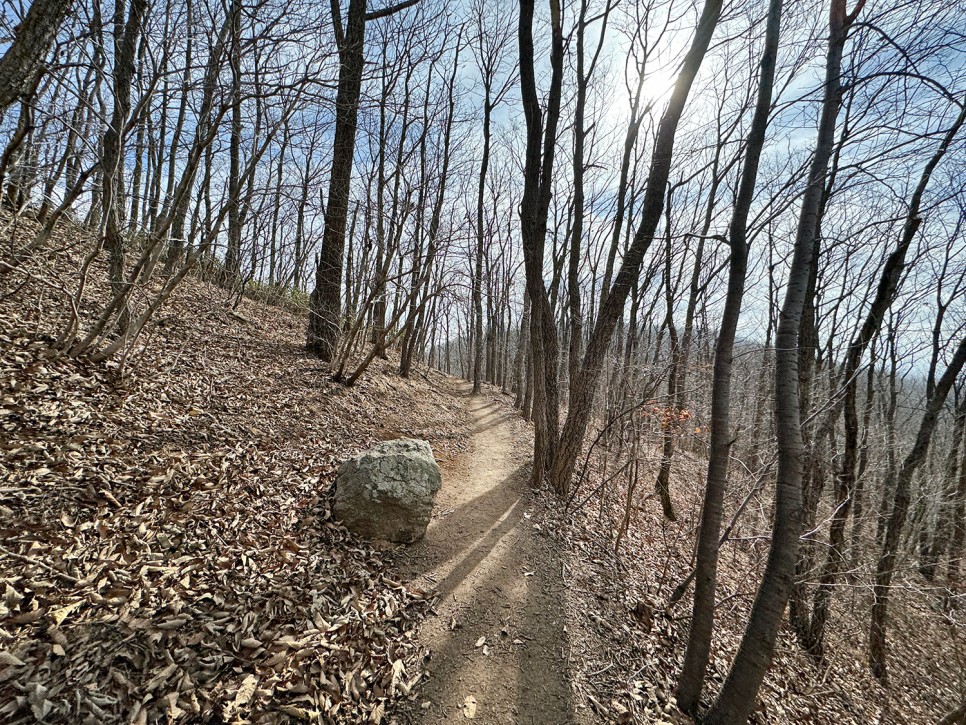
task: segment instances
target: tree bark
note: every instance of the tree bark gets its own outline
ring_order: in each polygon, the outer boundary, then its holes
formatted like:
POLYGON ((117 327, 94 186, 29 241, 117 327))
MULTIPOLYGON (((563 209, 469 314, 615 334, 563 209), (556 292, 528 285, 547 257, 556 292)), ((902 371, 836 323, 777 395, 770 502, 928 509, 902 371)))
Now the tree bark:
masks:
POLYGON ((40 69, 72 4, 72 0, 34 0, 22 22, 18 26, 12 43, 0 60, 0 110, 5 109, 17 100, 30 87, 35 76, 40 69))
POLYGON ((328 363, 334 358, 342 324, 342 310, 341 287, 349 198, 357 124, 357 118, 364 63, 364 46, 366 11, 366 0, 349 0, 346 27, 343 34, 337 0, 333 0, 333 21, 336 25, 339 50, 340 66, 336 103, 336 115, 332 162, 327 201, 325 208, 322 244, 316 267, 315 286, 310 296, 310 306, 306 345, 308 352, 328 363))

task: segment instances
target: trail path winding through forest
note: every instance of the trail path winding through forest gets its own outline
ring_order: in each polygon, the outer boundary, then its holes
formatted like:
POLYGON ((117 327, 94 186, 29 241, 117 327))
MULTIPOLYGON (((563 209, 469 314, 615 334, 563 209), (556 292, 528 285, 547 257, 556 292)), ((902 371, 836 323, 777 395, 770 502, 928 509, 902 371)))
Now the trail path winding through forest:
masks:
MULTIPOLYGON (((470 451, 443 468, 443 483, 426 537, 401 555, 399 565, 407 581, 439 591, 438 612, 420 627, 418 643, 432 654, 426 666, 429 676, 419 687, 416 699, 399 713, 403 723, 475 722, 554 725, 574 722, 570 684, 567 675, 568 646, 563 607, 562 559, 533 521, 527 481, 532 448, 514 414, 486 396, 467 397, 474 433, 470 451)), ((469 396, 469 389, 460 387, 458 394, 469 396)))

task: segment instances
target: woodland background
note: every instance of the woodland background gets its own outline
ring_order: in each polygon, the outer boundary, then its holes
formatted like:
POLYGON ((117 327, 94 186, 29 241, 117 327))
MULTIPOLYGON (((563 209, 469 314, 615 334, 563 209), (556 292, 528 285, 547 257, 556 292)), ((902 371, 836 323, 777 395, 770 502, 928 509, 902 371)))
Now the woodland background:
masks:
MULTIPOLYGON (((648 593, 647 611, 684 611, 675 704, 714 723, 748 719, 787 614, 794 640, 819 672, 837 657, 828 630, 839 609, 854 617, 869 674, 885 687, 897 668, 928 672, 932 655, 898 662, 888 647, 895 627, 947 627, 953 642, 962 638, 966 536, 966 147, 961 130, 966 114, 966 5, 932 0, 881 4, 580 0, 544 5, 426 0, 384 6, 276 0, 138 0, 82 3, 5 1, 2 16, 6 52, 0 65, 3 292, 11 366, 90 365, 117 380, 139 378, 165 341, 173 310, 189 319, 213 302, 238 317, 247 297, 284 308, 299 316, 320 389, 352 388, 389 361, 403 379, 443 372, 507 392, 535 430, 533 477, 566 512, 599 510, 594 525, 612 553, 645 546, 634 532, 645 506, 659 505, 658 528, 687 522, 677 573, 648 593), (717 611, 731 598, 718 585, 718 558, 729 547, 743 548, 748 628, 713 702, 707 699, 717 611), (187 288, 198 306, 175 304, 187 288)), ((11 384, 8 453, 35 435, 20 410, 26 383, 11 384)), ((944 666, 940 713, 964 699, 964 668, 944 666)), ((200 353, 192 336, 170 364, 200 353)), ((25 540, 8 561, 36 560, 25 540)), ((13 458, 6 475, 19 480, 27 470, 13 458)))

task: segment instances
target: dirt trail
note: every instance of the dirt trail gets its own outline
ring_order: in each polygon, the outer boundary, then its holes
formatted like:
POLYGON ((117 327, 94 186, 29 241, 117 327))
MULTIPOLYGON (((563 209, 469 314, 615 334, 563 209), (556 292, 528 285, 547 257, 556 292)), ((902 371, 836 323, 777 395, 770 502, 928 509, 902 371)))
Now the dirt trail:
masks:
POLYGON ((427 620, 419 630, 419 644, 432 654, 426 666, 428 675, 398 718, 405 723, 467 722, 466 698, 476 699, 474 722, 554 725, 574 722, 571 692, 567 674, 568 645, 563 612, 562 563, 549 541, 534 524, 527 484, 531 448, 521 425, 512 413, 490 399, 477 396, 467 399, 474 431, 471 450, 443 469, 443 483, 425 539, 400 554, 399 565, 404 577, 422 587, 434 587, 441 593, 436 615, 427 620))

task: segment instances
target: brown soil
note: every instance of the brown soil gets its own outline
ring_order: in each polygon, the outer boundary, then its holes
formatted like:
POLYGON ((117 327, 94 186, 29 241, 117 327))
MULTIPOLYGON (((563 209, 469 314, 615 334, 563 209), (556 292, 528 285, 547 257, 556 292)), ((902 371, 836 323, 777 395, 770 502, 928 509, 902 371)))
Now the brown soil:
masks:
POLYGON ((423 540, 400 554, 398 562, 404 578, 416 586, 436 589, 439 597, 434 616, 423 622, 416 641, 424 649, 424 679, 396 718, 402 723, 437 723, 473 720, 483 723, 538 723, 548 725, 575 721, 568 670, 569 648, 564 612, 563 559, 537 519, 536 504, 527 487, 531 446, 526 429, 510 409, 494 398, 471 396, 464 386, 459 393, 468 397, 473 435, 470 451, 444 466, 443 486, 437 498, 436 512, 423 540))

